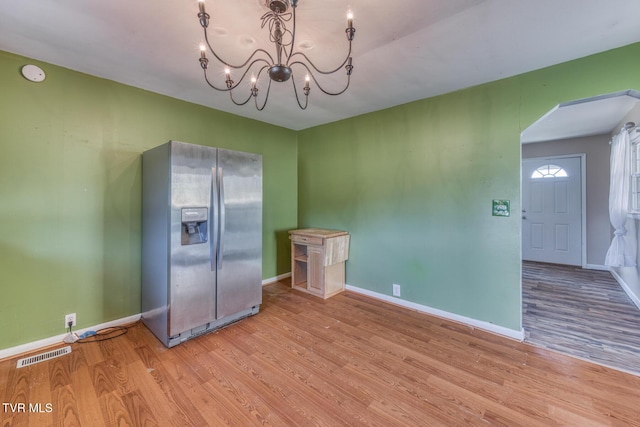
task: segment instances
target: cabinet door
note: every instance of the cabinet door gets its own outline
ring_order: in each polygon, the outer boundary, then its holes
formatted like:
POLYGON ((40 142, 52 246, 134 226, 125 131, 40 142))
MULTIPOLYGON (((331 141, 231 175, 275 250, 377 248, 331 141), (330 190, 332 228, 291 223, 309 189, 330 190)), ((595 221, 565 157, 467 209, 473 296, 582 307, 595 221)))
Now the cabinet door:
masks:
POLYGON ((324 291, 324 277, 323 254, 322 247, 312 246, 307 246, 308 254, 308 291, 322 295, 324 291))

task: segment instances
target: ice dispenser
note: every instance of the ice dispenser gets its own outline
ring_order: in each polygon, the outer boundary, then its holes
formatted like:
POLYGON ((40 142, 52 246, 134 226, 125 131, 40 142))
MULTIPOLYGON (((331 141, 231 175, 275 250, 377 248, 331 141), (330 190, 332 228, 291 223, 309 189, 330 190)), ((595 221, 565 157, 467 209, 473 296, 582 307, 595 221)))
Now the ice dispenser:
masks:
POLYGON ((182 222, 181 239, 181 245, 189 245, 207 242, 207 232, 208 212, 208 208, 183 208, 181 222, 182 222))

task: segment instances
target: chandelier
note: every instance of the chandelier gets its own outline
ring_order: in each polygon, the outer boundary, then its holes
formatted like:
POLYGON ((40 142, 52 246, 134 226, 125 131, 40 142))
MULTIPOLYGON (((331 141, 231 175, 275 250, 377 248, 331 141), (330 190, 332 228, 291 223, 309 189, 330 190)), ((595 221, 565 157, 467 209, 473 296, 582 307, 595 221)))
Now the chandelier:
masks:
POLYGON ((308 97, 311 90, 311 81, 323 93, 334 96, 342 94, 348 89, 353 68, 351 53, 351 45, 356 31, 353 25, 353 16, 350 11, 347 16, 347 27, 345 31, 348 43, 348 51, 344 60, 337 68, 330 70, 321 70, 302 52, 295 50, 296 28, 296 11, 298 0, 265 0, 268 10, 261 18, 261 28, 268 28, 270 41, 274 44, 275 56, 261 48, 255 49, 243 63, 233 64, 221 58, 210 42, 207 29, 209 24, 210 16, 205 10, 204 0, 198 0, 199 8, 198 18, 204 32, 204 42, 200 44, 200 65, 203 70, 205 80, 210 87, 218 91, 228 92, 233 103, 240 106, 245 105, 253 98, 257 109, 261 111, 267 104, 272 82, 284 82, 291 80, 295 97, 300 108, 306 110, 308 103, 308 97), (340 71, 343 67, 346 71, 346 84, 342 89, 334 92, 326 89, 320 84, 321 76, 330 75, 340 71), (225 78, 223 87, 216 86, 211 80, 208 74, 209 66, 209 58, 207 58, 207 48, 216 60, 224 66, 225 78), (304 104, 299 95, 299 89, 294 78, 294 68, 306 73, 303 88, 304 104), (247 96, 239 100, 234 97, 234 90, 248 79, 250 79, 249 92, 247 96), (268 80, 265 94, 261 102, 258 101, 258 86, 263 87, 263 80, 268 80), (241 76, 235 81, 236 76, 241 76), (232 71, 235 75, 232 79, 232 71))

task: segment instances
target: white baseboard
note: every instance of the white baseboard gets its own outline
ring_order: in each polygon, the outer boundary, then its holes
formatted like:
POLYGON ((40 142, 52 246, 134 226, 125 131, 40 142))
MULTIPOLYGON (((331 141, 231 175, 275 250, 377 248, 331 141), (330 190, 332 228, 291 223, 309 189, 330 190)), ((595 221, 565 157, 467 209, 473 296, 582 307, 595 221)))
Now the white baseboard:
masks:
POLYGON ((636 306, 640 309, 640 299, 631 289, 622 277, 618 273, 613 267, 608 271, 610 271, 612 275, 620 285, 626 293, 636 306))
MULTIPOLYGON (((6 349, 0 350, 0 360, 21 354, 34 351, 39 349, 57 344, 63 344, 63 340, 67 333, 55 336, 24 344, 6 349)), ((135 322, 139 320, 141 316, 139 313, 128 317, 115 320, 90 327, 79 329, 74 331, 79 335, 87 331, 95 331, 106 328, 123 325, 135 322)))
POLYGON ((519 330, 515 330, 496 325, 488 322, 481 321, 419 304, 364 289, 349 285, 345 285, 347 290, 397 305, 424 313, 460 323, 489 332, 520 341, 523 341, 525 337, 524 329, 519 330))
POLYGON ((278 276, 262 280, 262 286, 268 285, 289 277, 291 277, 291 272, 289 272, 278 276))
POLYGON ((604 265, 590 264, 586 264, 582 267, 585 269, 593 270, 608 271, 609 271, 609 267, 608 267, 604 265))
MULTIPOLYGON (((520 341, 524 341, 524 330, 517 331, 486 322, 458 315, 434 308, 411 302, 353 286, 346 285, 347 290, 421 312, 450 320, 520 341)), ((13 357, 21 354, 31 352, 39 349, 57 344, 62 344, 66 333, 5 349, 0 350, 0 360, 13 357)), ((76 330, 75 332, 79 334, 92 330, 95 331, 106 328, 132 323, 139 320, 141 316, 140 314, 130 316, 97 325, 76 330)), ((291 276, 291 273, 287 273, 268 279, 262 281, 263 286, 273 283, 291 276)), ((625 291, 630 292, 620 277, 612 271, 612 273, 621 284, 625 291)), ((636 304, 640 309, 640 300, 631 293, 630 295, 636 304)))
MULTIPOLYGON (((9 348, 0 350, 0 360, 7 358, 13 357, 17 355, 34 351, 46 347, 54 345, 59 343, 62 344, 63 340, 67 333, 24 344, 9 348)), ((94 326, 76 330, 74 331, 79 335, 87 331, 93 330, 94 331, 105 328, 122 325, 135 322, 141 318, 141 314, 131 316, 115 320, 94 326)), ((271 278, 262 281, 263 286, 273 283, 291 276, 290 272, 271 278)))

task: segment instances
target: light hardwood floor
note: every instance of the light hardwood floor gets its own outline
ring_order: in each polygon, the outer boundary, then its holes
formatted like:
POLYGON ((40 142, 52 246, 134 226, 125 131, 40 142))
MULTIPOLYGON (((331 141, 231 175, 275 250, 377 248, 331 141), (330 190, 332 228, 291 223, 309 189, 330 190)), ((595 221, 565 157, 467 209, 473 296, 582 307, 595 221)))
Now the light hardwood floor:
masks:
POLYGON ((0 391, 4 403, 51 404, 51 413, 1 411, 1 426, 58 426, 147 425, 171 426, 266 425, 281 426, 344 425, 411 426, 504 425, 508 426, 589 425, 639 426, 640 378, 494 335, 347 292, 325 300, 289 289, 284 283, 264 287, 264 302, 260 314, 224 329, 187 342, 168 350, 142 325, 135 325, 122 337, 100 343, 74 345, 72 354, 17 370, 15 359, 0 361, 0 391))
POLYGON ((523 261, 523 323, 526 333, 526 341, 532 344, 554 350, 640 375, 640 312, 609 272, 583 269, 576 267, 523 261))

